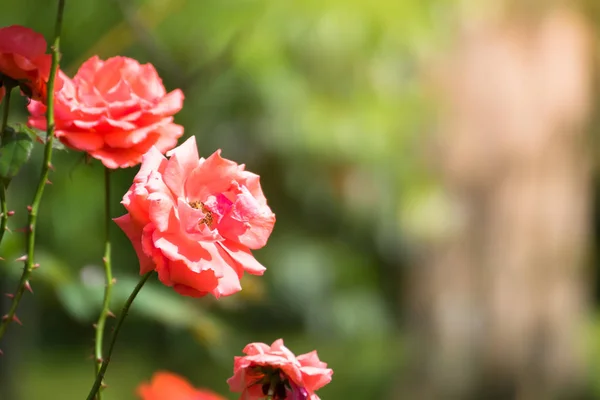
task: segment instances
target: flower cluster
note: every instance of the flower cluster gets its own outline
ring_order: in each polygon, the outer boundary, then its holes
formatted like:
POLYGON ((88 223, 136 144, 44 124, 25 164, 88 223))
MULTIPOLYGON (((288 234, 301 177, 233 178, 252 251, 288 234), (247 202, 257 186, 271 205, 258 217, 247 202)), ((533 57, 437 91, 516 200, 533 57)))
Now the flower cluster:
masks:
MULTIPOLYGON (((28 97, 28 126, 47 131, 46 150, 40 182, 33 207, 37 208, 49 171, 53 137, 68 147, 100 161, 105 167, 108 194, 108 170, 140 166, 121 202, 127 212, 114 220, 131 242, 139 260, 139 274, 144 276, 127 302, 113 335, 106 359, 101 356, 104 324, 109 313, 111 276, 110 249, 107 230, 105 265, 107 284, 103 308, 96 326, 96 378, 88 399, 93 399, 100 389, 118 331, 136 295, 152 273, 156 271, 159 281, 183 296, 198 298, 211 294, 216 298, 232 295, 242 290, 241 279, 245 273, 262 276, 266 269, 251 252, 265 246, 273 230, 276 218, 269 206, 257 174, 247 171, 245 165, 223 158, 220 149, 204 158, 199 155, 194 135, 177 146, 184 133, 184 127, 174 122, 175 115, 183 108, 184 95, 180 89, 167 91, 154 66, 121 56, 102 60, 95 56, 83 63, 74 76, 70 77, 58 68, 58 49, 53 48, 53 56, 47 53, 47 43, 42 35, 28 28, 14 25, 0 29, 0 103, 4 95, 7 114, 10 90, 19 87, 22 94, 28 97)), ((319 400, 315 392, 331 381, 332 370, 319 360, 316 351, 296 356, 279 339, 270 346, 263 343, 251 343, 243 349, 245 355, 234 359, 234 374, 228 381, 231 390, 246 400, 319 400)), ((142 400, 224 400, 222 396, 208 390, 195 388, 185 379, 169 372, 157 372, 150 381, 139 386, 137 394, 142 400)), ((22 258, 27 263, 9 316, 0 323, 0 340, 11 321, 18 320, 14 312, 25 289, 30 289, 28 277, 33 269, 32 253, 22 258)), ((27 237, 29 249, 33 249, 34 233, 27 237)), ((35 219, 30 219, 29 230, 35 233, 35 219)), ((3 119, 2 132, 7 128, 7 118, 3 119)))

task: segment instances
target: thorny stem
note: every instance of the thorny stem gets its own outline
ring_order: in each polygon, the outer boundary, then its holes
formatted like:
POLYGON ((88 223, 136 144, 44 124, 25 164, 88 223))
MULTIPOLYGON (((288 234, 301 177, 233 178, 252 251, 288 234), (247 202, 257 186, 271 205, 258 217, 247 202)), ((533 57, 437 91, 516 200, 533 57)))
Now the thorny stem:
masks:
MULTIPOLYGON (((114 283, 113 280, 111 266, 111 247, 109 231, 111 222, 110 213, 110 169, 104 167, 105 195, 105 251, 103 259, 106 283, 102 308, 96 326, 94 363, 95 361, 96 371, 95 375, 99 375, 103 359, 102 355, 103 345, 103 335, 105 328, 105 323, 110 311, 109 311, 112 288, 114 283)), ((97 400, 101 400, 102 396, 102 387, 97 394, 97 400)))
POLYGON ((111 338, 106 356, 102 362, 100 369, 96 377, 96 379, 88 395, 86 400, 93 400, 98 398, 96 396, 99 391, 111 358, 112 353, 119 333, 124 321, 133 302, 141 289, 154 271, 151 271, 142 276, 142 277, 125 303, 118 318, 113 332, 111 338))
POLYGON ((57 75, 60 55, 60 37, 62 26, 64 8, 65 0, 58 0, 58 8, 57 12, 53 45, 51 46, 52 58, 52 63, 47 88, 47 109, 46 113, 47 127, 46 142, 44 150, 43 161, 39 181, 33 199, 29 213, 28 222, 26 229, 26 250, 25 263, 22 275, 15 293, 8 313, 2 320, 0 324, 0 340, 4 335, 8 326, 13 320, 20 301, 24 292, 29 286, 28 280, 34 267, 34 254, 36 226, 38 211, 51 166, 51 161, 55 129, 54 112, 54 88, 55 80, 57 75))
POLYGON ((7 228, 8 216, 8 210, 6 198, 6 186, 4 182, 0 182, 0 240, 0 244, 2 240, 5 232, 7 228))
MULTIPOLYGON (((8 219, 8 210, 6 196, 6 190, 9 182, 0 182, 0 244, 2 240, 7 227, 8 219)), ((0 143, 3 141, 5 132, 7 127, 10 107, 10 103, 12 88, 7 86, 4 100, 3 115, 2 124, 0 128, 0 143)))
POLYGON ((11 86, 7 86, 5 95, 4 100, 3 114, 2 123, 0 131, 0 138, 4 139, 3 138, 8 124, 8 119, 10 108, 10 103, 12 88, 11 86))

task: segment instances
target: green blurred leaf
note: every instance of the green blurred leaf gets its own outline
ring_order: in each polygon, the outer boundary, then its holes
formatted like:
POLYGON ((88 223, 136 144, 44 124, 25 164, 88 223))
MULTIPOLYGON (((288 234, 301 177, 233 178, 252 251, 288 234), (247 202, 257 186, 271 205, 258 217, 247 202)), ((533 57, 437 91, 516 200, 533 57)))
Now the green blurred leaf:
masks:
POLYGON ((94 289, 92 294, 89 289, 77 282, 69 282, 71 283, 60 285, 57 289, 57 296, 69 314, 76 319, 83 322, 89 321, 97 317, 97 309, 98 303, 96 294, 102 294, 94 289))
MULTIPOLYGON (((10 126, 14 126, 16 131, 18 131, 29 134, 33 138, 34 138, 41 143, 46 143, 46 132, 38 129, 29 127, 26 125, 17 123, 10 126)), ((54 140, 52 144, 53 149, 57 150, 66 151, 67 149, 60 141, 54 140)))
POLYGON ((0 177, 7 179, 11 179, 17 174, 20 169, 28 160, 31 154, 33 147, 33 142, 31 138, 26 132, 18 131, 11 127, 7 127, 3 134, 2 143, 0 146, 0 177))

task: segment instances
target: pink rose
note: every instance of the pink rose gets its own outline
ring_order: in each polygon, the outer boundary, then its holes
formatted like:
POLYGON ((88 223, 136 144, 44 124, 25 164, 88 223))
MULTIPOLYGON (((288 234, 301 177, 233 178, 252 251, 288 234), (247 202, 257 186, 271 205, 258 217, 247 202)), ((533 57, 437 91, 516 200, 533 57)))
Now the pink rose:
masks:
MULTIPOLYGON (((55 93, 55 111, 56 137, 68 147, 85 152, 98 159, 108 168, 124 168, 139 164, 143 155, 154 145, 162 154, 175 146, 183 133, 183 127, 173 123, 173 115, 182 108, 183 94, 179 88, 167 94, 162 82, 155 69, 151 64, 140 65, 136 60, 125 57, 114 57, 104 61, 95 56, 84 63, 72 80, 62 73, 58 74, 63 81, 62 88, 55 93)), ((30 114, 29 125, 42 130, 46 130, 45 107, 42 102, 32 101, 28 108, 30 114)))
POLYGON ((240 399, 249 400, 263 399, 270 391, 274 399, 311 400, 320 400, 314 392, 330 382, 333 371, 327 367, 326 363, 320 361, 316 351, 304 354, 297 357, 283 345, 283 339, 278 339, 270 346, 263 343, 252 343, 246 346, 243 351, 247 355, 234 358, 234 375, 227 381, 232 392, 242 393, 240 399))
POLYGON ((143 156, 142 164, 133 184, 121 202, 129 213, 115 220, 132 242, 140 261, 140 275, 155 269, 161 282, 186 296, 199 297, 212 293, 215 297, 231 295, 241 290, 240 279, 245 271, 257 275, 262 275, 265 269, 254 257, 250 250, 264 247, 275 223, 275 216, 268 206, 259 182, 259 176, 244 170, 244 166, 222 158, 219 150, 206 159, 199 158, 195 138, 191 137, 184 143, 167 154, 171 159, 166 158, 155 147, 143 156))

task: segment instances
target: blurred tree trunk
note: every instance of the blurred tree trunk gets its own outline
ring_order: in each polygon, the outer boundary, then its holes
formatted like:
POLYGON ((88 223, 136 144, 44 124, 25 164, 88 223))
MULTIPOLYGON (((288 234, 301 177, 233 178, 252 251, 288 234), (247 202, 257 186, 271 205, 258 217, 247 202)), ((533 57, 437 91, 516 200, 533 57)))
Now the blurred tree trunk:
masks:
POLYGON ((586 133, 591 100, 592 50, 590 36, 584 20, 571 11, 557 8, 538 12, 537 18, 516 18, 515 14, 470 16, 465 19, 461 34, 451 56, 437 65, 443 73, 435 77, 442 103, 438 152, 441 180, 462 221, 452 234, 429 246, 430 251, 413 269, 410 285, 411 324, 415 340, 413 373, 399 398, 424 399, 519 399, 536 400, 578 398, 573 394, 582 388, 585 370, 581 337, 587 309, 588 281, 584 269, 587 253, 591 216, 591 178, 586 133))

